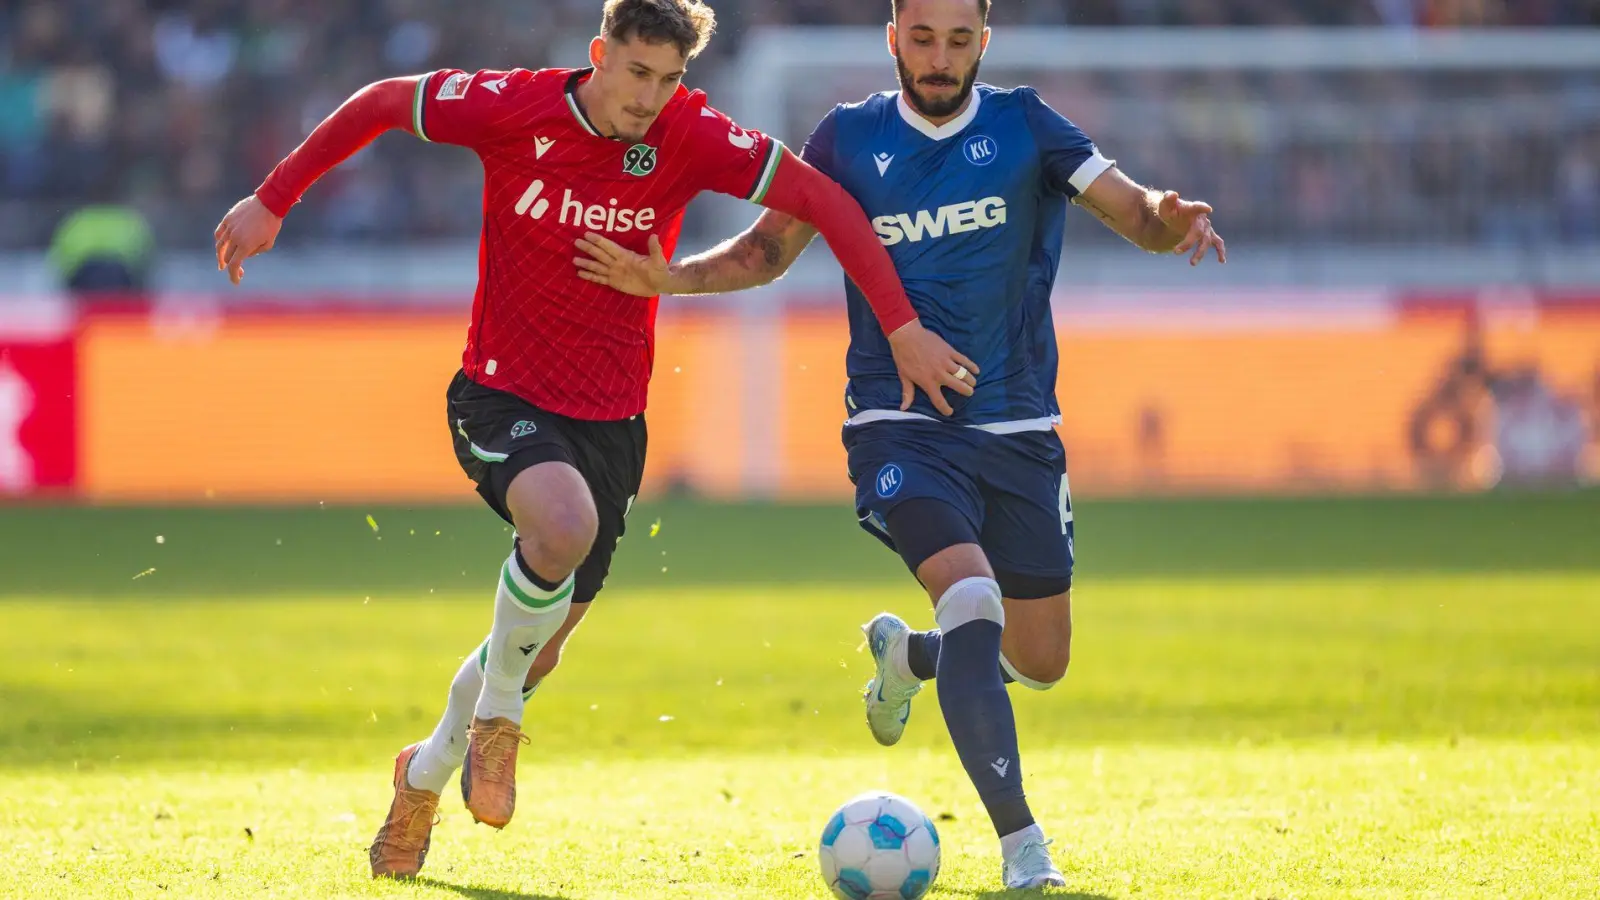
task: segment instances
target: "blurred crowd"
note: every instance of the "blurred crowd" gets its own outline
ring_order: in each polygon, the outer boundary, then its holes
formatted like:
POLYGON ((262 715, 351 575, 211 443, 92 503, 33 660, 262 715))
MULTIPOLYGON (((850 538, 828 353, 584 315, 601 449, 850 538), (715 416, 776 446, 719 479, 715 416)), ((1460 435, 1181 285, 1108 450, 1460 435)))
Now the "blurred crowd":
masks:
MULTIPOLYGON (((1348 26, 1447 27, 1600 25, 1600 3, 1595 0, 995 0, 991 17, 992 24, 1116 26, 1348 26)), ((745 3, 756 21, 774 24, 877 24, 884 19, 879 4, 848 0, 791 0, 781 3, 745 3)))
POLYGON ((1396 245, 1441 242, 1528 246, 1600 240, 1600 71, 1572 74, 1423 72, 1403 73, 1147 73, 1137 76, 1037 71, 1006 78, 1036 85, 1043 96, 1081 125, 1134 178, 1214 201, 1232 231, 1254 243, 1279 239, 1396 245))
MULTIPOLYGON (((0 249, 44 247, 60 219, 89 204, 116 203, 139 210, 161 246, 204 247, 217 218, 352 90, 381 76, 439 68, 537 67, 572 55, 597 24, 599 0, 338 0, 0 0, 0 249)), ((1309 215, 1260 223, 1280 236, 1286 224, 1310 238, 1366 229, 1454 229, 1478 238, 1600 234, 1600 133, 1593 126, 1600 74, 1558 83, 1524 80, 1489 86, 1488 114, 1510 113, 1517 122, 1427 128, 1433 87, 1463 97, 1460 85, 1286 77, 1268 84, 1224 74, 1172 83, 1159 76, 1114 82, 1042 71, 1033 75, 1050 98, 1122 143, 1144 180, 1201 170, 1194 190, 1243 209, 1299 204, 1309 215), (1434 201, 1481 192, 1509 208, 1481 205, 1467 221, 1437 222, 1434 201), (1382 120, 1356 134, 1318 134, 1319 114, 1361 115, 1369 101, 1382 120), (1170 126, 1178 139, 1133 141, 1154 124, 1128 112, 1153 109, 1187 122, 1170 126), (1588 111, 1569 119, 1573 102, 1588 111)), ((1397 27, 1600 25, 1600 0, 996 0, 995 25, 1383 25, 1397 27)), ((456 238, 476 233, 480 175, 469 152, 389 137, 332 175, 309 196, 284 242, 456 238)), ((692 84, 711 85, 749 27, 788 24, 877 24, 887 19, 887 2, 852 0, 718 0, 721 34, 691 71, 692 84)))

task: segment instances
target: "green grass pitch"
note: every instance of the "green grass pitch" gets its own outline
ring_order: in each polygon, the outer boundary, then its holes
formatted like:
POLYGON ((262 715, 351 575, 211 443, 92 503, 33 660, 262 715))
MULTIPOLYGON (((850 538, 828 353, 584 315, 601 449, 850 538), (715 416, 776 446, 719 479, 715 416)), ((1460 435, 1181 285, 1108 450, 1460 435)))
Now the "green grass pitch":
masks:
MULTIPOLYGON (((0 897, 810 898, 826 896, 815 866, 816 835, 836 804, 871 786, 903 792, 939 820, 945 854, 935 898, 1001 897, 995 839, 943 731, 934 690, 918 697, 904 743, 880 749, 866 733, 858 693, 870 670, 857 625, 885 607, 925 625, 932 615, 898 564, 853 527, 847 511, 663 504, 638 509, 612 584, 572 642, 565 664, 529 705, 517 817, 504 833, 472 825, 452 784, 421 882, 371 882, 364 850, 386 807, 393 752, 430 730, 457 662, 487 629, 494 563, 507 549, 499 526, 482 510, 0 510, 6 580, 0 598, 0 897)), ((1029 794, 1071 885, 1048 896, 1087 898, 1589 898, 1600 893, 1600 496, 1082 505, 1075 655, 1067 681, 1047 694, 1014 690, 1029 794)))

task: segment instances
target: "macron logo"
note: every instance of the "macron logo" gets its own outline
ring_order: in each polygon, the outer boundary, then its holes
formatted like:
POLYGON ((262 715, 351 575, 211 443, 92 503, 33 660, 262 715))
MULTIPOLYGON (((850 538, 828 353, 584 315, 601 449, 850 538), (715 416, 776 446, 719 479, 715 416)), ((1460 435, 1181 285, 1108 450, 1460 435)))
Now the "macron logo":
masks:
POLYGON ((990 767, 995 771, 1000 778, 1005 778, 1010 764, 1008 759, 1001 757, 990 763, 990 767))
POLYGON ((893 155, 885 153, 877 153, 874 158, 878 170, 881 176, 885 175, 887 169, 894 159, 893 155))
MULTIPOLYGON (((558 221, 564 225, 570 225, 597 232, 626 233, 634 230, 647 231, 653 226, 657 213, 653 208, 636 209, 618 208, 616 199, 611 199, 608 205, 588 205, 574 197, 571 188, 565 190, 561 201, 558 221)), ((542 219, 551 207, 552 201, 541 196, 546 186, 542 179, 535 179, 514 205, 515 213, 537 220, 542 219)))
POLYGON ((554 144, 555 140, 542 137, 534 137, 536 159, 540 159, 554 144))
POLYGON ((927 210, 873 218, 872 225, 884 246, 892 246, 902 241, 919 242, 926 237, 939 238, 947 233, 954 234, 995 227, 1006 223, 1006 204, 1004 198, 993 196, 977 201, 970 201, 943 206, 931 211, 927 210))

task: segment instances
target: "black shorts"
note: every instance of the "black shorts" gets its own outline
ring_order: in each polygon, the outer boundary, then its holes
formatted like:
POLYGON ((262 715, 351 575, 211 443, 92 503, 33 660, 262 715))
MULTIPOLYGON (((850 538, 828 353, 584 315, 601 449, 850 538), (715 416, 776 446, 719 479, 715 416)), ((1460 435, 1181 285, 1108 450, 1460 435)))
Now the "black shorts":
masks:
POLYGON ((619 421, 583 421, 545 411, 509 393, 480 386, 458 370, 447 391, 448 421, 458 462, 487 504, 508 523, 512 521, 504 499, 514 476, 535 465, 556 460, 575 467, 591 489, 597 512, 598 528, 594 546, 576 572, 573 602, 590 602, 603 586, 615 548, 625 532, 625 518, 641 486, 648 437, 643 414, 619 421))

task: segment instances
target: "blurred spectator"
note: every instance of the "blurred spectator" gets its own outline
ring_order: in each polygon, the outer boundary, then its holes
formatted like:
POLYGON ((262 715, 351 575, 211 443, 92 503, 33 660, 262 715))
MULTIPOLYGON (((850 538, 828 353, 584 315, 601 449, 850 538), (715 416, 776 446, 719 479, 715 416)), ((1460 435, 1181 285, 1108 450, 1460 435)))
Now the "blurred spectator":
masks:
POLYGON ((155 241, 147 222, 140 211, 112 199, 111 178, 102 178, 101 184, 91 189, 90 195, 97 201, 73 211, 58 225, 49 248, 49 258, 63 285, 80 300, 93 301, 103 296, 123 298, 146 290, 155 254, 155 241))
POLYGON ((1600 238, 1600 127, 1569 142, 1563 150, 1556 176, 1558 196, 1564 232, 1584 241, 1600 238))
MULTIPOLYGON (((49 222, 90 202, 95 185, 114 177, 114 199, 138 211, 163 246, 204 248, 217 218, 346 95, 376 78, 442 67, 491 68, 551 65, 554 47, 580 46, 598 22, 599 0, 479 0, 468 13, 443 0, 11 0, 0 4, 0 248, 40 248, 50 242, 49 222)), ((1461 72, 1252 76, 1215 72, 1177 79, 1161 74, 1031 73, 1045 95, 1117 152, 1140 176, 1197 193, 1227 209, 1230 235, 1239 238, 1391 240, 1396 235, 1469 240, 1600 237, 1600 70, 1581 75, 1510 78, 1461 72), (1470 121, 1494 122, 1479 133, 1470 121)), ((1390 26, 1395 28, 1600 25, 1600 0, 995 0, 995 26, 1390 26)), ((310 192, 285 243, 471 237, 476 227, 479 168, 469 152, 395 139, 379 141, 310 192)), ((749 27, 763 25, 882 25, 889 0, 715 0, 722 32, 689 73, 692 84, 709 84, 749 27)), ((793 110, 793 139, 804 136, 820 110, 793 110)), ((886 66, 867 90, 885 86, 886 66)))

